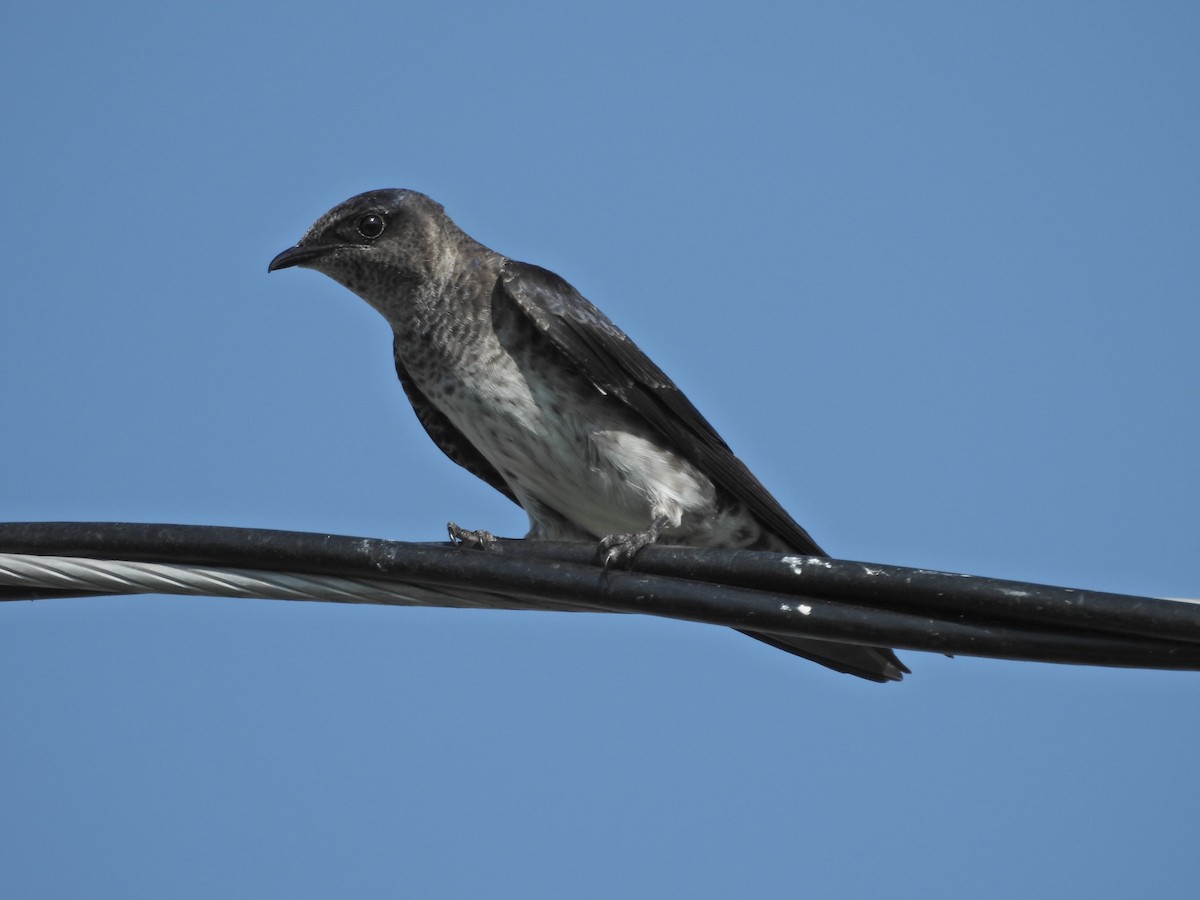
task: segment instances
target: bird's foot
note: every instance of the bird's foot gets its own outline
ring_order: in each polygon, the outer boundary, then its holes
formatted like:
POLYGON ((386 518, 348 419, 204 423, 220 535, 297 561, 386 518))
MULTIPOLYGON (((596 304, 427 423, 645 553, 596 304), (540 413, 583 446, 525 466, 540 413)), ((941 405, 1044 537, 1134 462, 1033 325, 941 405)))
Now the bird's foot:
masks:
POLYGON ((609 535, 601 539, 598 548, 598 559, 606 569, 616 564, 623 567, 629 566, 640 551, 647 546, 656 542, 662 530, 669 522, 665 517, 655 518, 650 528, 642 532, 609 535))
POLYGON ((451 543, 458 547, 485 550, 491 549, 497 542, 495 535, 485 530, 474 531, 464 529, 453 522, 448 522, 447 529, 451 543))

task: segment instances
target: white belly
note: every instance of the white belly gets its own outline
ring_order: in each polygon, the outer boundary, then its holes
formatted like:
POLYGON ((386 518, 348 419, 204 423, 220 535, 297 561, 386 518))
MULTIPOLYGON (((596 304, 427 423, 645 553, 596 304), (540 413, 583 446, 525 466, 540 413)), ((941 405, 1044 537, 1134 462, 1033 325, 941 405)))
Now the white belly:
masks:
POLYGON ((501 372, 491 369, 485 383, 464 384, 455 394, 479 398, 476 402, 453 411, 443 407, 466 437, 495 466, 532 516, 530 500, 548 507, 593 536, 645 530, 658 515, 668 516, 672 526, 678 526, 685 513, 711 511, 716 500, 712 482, 679 456, 663 447, 652 430, 618 400, 604 395, 581 378, 572 384, 551 384, 510 364, 501 372))

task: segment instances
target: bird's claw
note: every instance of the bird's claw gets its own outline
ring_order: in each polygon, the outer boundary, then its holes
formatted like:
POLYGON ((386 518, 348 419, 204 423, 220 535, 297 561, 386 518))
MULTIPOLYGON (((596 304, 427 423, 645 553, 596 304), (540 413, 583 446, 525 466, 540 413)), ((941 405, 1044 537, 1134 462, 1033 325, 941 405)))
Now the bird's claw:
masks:
POLYGON ((451 543, 457 547, 485 550, 491 549, 497 542, 495 535, 488 531, 484 530, 473 531, 464 529, 453 522, 448 522, 447 529, 451 543))
POLYGON ((643 532, 608 535, 600 541, 598 549, 599 560, 606 569, 616 565, 622 567, 628 567, 643 548, 655 542, 657 535, 651 531, 643 532))

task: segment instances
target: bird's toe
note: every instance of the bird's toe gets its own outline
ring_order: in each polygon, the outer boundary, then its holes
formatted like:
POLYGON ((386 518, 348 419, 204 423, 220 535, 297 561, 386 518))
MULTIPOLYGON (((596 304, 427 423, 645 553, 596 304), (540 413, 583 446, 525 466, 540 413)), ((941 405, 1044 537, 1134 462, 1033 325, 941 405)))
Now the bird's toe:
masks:
POLYGON ((655 541, 656 535, 650 532, 615 534, 606 536, 600 541, 598 549, 598 558, 605 568, 615 566, 628 567, 641 550, 655 541))
POLYGON ((453 522, 448 522, 447 529, 451 543, 458 547, 487 550, 491 548, 496 544, 497 538, 491 532, 484 530, 477 531, 464 529, 453 522))

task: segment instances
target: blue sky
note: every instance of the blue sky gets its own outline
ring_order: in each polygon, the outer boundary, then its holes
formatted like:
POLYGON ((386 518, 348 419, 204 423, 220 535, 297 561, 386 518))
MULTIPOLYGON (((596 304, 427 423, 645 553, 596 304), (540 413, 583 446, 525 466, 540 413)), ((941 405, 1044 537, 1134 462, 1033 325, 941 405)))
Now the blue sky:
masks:
MULTIPOLYGON (((420 540, 440 540, 446 520, 521 535, 524 514, 440 456, 411 415, 392 373, 387 327, 367 305, 315 272, 266 273, 266 263, 334 203, 365 189, 402 185, 432 194, 468 232, 501 252, 557 270, 612 316, 674 377, 796 518, 836 556, 1124 592, 1196 596, 1200 358, 1200 12, 1187 3, 656 4, 338 4, 72 5, 49 2, 4 13, 0 74, 6 84, 0 230, 6 289, 0 311, 0 519, 149 521, 254 526, 420 540)), ((15 897, 263 897, 1195 896, 1200 675, 1032 665, 902 652, 914 675, 886 688, 840 676, 717 628, 632 617, 393 609, 254 601, 141 597, 9 604, 0 610, 0 893, 15 897)))

